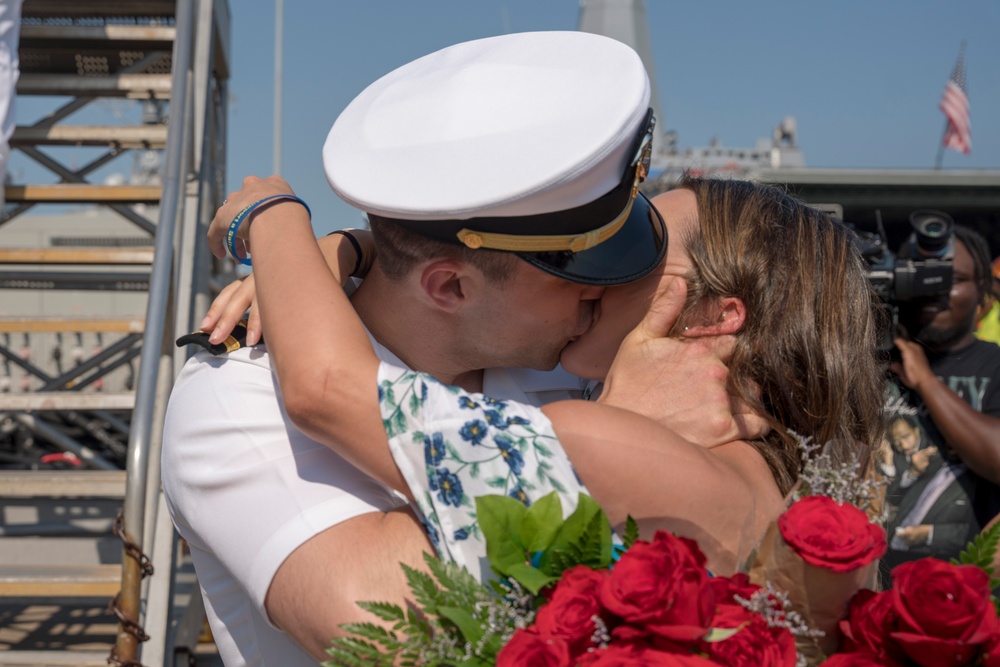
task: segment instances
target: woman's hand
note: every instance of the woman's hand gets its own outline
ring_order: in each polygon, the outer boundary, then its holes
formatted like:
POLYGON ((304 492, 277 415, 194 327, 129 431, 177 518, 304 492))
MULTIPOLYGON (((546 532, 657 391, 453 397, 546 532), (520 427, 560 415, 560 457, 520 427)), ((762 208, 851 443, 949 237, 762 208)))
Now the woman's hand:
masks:
POLYGON ((607 377, 600 401, 639 413, 662 424, 687 440, 705 447, 712 447, 737 440, 750 440, 760 438, 769 432, 768 422, 727 393, 728 370, 726 363, 731 355, 735 338, 725 335, 690 338, 669 338, 665 336, 680 315, 686 297, 686 284, 681 278, 668 277, 658 292, 645 318, 624 340, 607 377))
MULTIPOLYGON (((267 178, 249 176, 243 180, 242 189, 230 193, 218 210, 210 225, 207 235, 210 250, 216 258, 223 259, 227 254, 226 237, 231 223, 244 208, 267 197, 282 194, 294 194, 290 185, 279 176, 271 176, 267 178)), ((252 218, 240 225, 236 235, 237 241, 236 245, 237 249, 243 248, 249 255, 249 229, 252 218)), ((301 206, 301 204, 291 201, 276 201, 272 206, 301 206)))

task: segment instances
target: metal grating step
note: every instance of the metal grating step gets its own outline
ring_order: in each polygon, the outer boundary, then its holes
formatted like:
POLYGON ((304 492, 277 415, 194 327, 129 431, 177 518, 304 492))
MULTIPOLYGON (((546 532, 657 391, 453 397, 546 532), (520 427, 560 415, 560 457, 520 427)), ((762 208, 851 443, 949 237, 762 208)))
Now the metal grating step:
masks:
POLYGON ((86 319, 38 318, 8 318, 0 320, 0 333, 74 333, 81 332, 132 333, 141 333, 144 329, 145 324, 144 320, 137 318, 107 319, 91 318, 86 319))
POLYGON ((24 5, 22 12, 22 19, 44 18, 55 19, 97 19, 107 23, 115 19, 137 22, 143 18, 165 18, 172 19, 176 11, 176 0, 143 0, 139 2, 132 0, 90 0, 83 2, 76 0, 32 0, 24 5))
POLYGON ((169 99, 171 91, 171 74, 129 74, 82 76, 75 74, 41 74, 28 72, 21 74, 17 86, 17 95, 62 95, 104 97, 125 97, 133 99, 169 99))
POLYGON ((71 42, 76 49, 83 50, 89 48, 107 49, 109 45, 123 49, 170 50, 176 34, 175 26, 134 24, 130 25, 116 24, 94 25, 63 25, 48 23, 22 25, 20 29, 20 48, 51 48, 54 43, 71 42))
POLYGON ((107 394, 101 393, 84 393, 69 391, 58 392, 40 392, 21 394, 0 394, 0 411, 37 411, 56 410, 60 411, 79 410, 130 410, 134 408, 135 400, 134 393, 107 394))
POLYGON ((108 647, 95 651, 0 651, 0 667, 108 667, 108 647))
POLYGON ((6 499, 46 497, 51 498, 70 498, 93 497, 119 499, 124 497, 126 475, 125 471, 114 471, 94 470, 80 471, 72 470, 34 471, 0 470, 0 496, 6 499))
POLYGON ((147 265, 152 263, 154 256, 153 248, 68 248, 0 248, 0 264, 55 264, 59 265, 82 264, 114 264, 147 265))
POLYGON ((28 185, 5 186, 6 201, 11 202, 56 203, 92 203, 96 204, 139 203, 155 204, 159 202, 162 192, 161 186, 149 186, 127 185, 120 186, 77 184, 28 184, 28 185))
POLYGON ((160 149, 166 145, 167 127, 163 125, 119 126, 68 126, 56 125, 47 127, 36 127, 32 126, 16 128, 10 142, 12 146, 60 145, 83 146, 110 146, 120 148, 160 149))
POLYGON ((121 588, 121 565, 101 565, 70 565, 48 566, 24 565, 0 565, 0 597, 24 599, 43 598, 113 597, 121 588))

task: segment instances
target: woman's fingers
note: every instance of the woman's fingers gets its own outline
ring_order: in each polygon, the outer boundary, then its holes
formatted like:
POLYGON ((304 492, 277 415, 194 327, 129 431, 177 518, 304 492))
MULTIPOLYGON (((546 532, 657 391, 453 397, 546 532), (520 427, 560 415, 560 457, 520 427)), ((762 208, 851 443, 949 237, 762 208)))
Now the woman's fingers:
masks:
POLYGON ((201 330, 210 331, 209 342, 216 344, 226 339, 232 332, 236 326, 244 317, 248 309, 251 309, 251 316, 255 322, 254 330, 256 340, 251 340, 250 332, 252 323, 248 320, 247 344, 251 345, 259 342, 261 328, 259 314, 256 307, 256 297, 254 280, 252 275, 240 281, 236 281, 222 289, 214 301, 202 323, 201 330))
POLYGON ((261 321, 256 292, 254 292, 247 320, 247 329, 246 342, 247 346, 257 345, 260 341, 262 336, 262 330, 261 321))
MULTIPOLYGON (((210 223, 207 237, 210 250, 214 256, 220 259, 225 258, 228 252, 227 239, 230 225, 236 217, 244 208, 269 196, 280 194, 293 194, 293 190, 285 180, 278 176, 263 178, 248 176, 243 181, 242 188, 229 194, 221 205, 210 223)), ((238 251, 244 251, 244 243, 248 243, 246 239, 246 229, 248 225, 243 224, 238 231, 236 246, 238 251)))
POLYGON ((211 331, 218 325, 219 321, 223 314, 227 305, 233 299, 233 293, 239 289, 243 281, 237 280, 224 287, 215 298, 209 308, 199 327, 203 331, 211 331))

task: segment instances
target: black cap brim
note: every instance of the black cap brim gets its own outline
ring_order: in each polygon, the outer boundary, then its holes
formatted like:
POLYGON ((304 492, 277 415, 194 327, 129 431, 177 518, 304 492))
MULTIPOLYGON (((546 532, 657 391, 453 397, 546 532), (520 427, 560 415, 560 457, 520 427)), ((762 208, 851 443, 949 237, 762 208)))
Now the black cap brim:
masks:
POLYGON ((518 252, 518 256, 541 270, 572 282, 597 285, 614 285, 628 283, 642 278, 659 265, 665 254, 668 240, 665 224, 658 211, 642 193, 638 193, 634 199, 630 213, 620 230, 602 243, 581 252, 560 251, 554 252, 518 252))

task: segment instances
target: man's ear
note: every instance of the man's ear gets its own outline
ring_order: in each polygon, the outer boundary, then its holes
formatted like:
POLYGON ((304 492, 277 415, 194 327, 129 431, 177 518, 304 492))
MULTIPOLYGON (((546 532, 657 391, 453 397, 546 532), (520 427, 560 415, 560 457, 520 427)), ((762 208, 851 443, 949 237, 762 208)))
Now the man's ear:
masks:
POLYGON ((741 330, 746 320, 746 307, 744 302, 736 297, 725 297, 716 301, 702 311, 706 317, 695 316, 692 320, 694 324, 689 324, 683 328, 683 335, 689 337, 728 335, 734 334, 741 330))
POLYGON ((422 270, 420 276, 420 285, 424 294, 431 304, 443 311, 450 313, 456 312, 468 298, 468 291, 470 287, 467 265, 456 260, 442 258, 429 262, 422 270))

